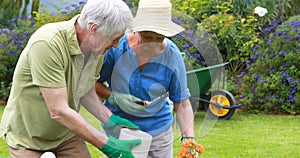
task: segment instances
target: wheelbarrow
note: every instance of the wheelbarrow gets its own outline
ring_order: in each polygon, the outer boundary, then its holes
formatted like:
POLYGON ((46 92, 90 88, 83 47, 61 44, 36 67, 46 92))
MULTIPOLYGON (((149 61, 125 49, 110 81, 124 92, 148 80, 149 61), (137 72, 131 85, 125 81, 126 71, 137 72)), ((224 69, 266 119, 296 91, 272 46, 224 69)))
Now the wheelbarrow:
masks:
POLYGON ((191 95, 190 99, 193 107, 193 111, 196 112, 200 106, 197 106, 203 104, 206 111, 207 109, 207 114, 214 119, 221 119, 226 120, 230 118, 235 112, 236 108, 242 107, 241 105, 236 103, 235 99, 231 93, 224 89, 220 89, 219 86, 215 88, 218 90, 212 90, 213 83, 217 80, 223 82, 223 88, 225 84, 225 75, 221 75, 224 73, 224 66, 229 63, 222 63, 215 65, 206 67, 187 71, 188 88, 189 88, 191 95))

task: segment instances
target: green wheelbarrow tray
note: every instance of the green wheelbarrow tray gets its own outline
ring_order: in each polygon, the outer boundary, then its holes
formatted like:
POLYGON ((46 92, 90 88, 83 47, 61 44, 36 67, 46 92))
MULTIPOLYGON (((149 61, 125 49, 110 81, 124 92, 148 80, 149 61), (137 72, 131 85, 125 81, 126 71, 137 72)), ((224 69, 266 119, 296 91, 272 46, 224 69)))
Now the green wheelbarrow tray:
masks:
MULTIPOLYGON (((223 67, 229 63, 223 63, 215 65, 188 71, 186 73, 187 75, 188 85, 191 95, 190 100, 197 101, 200 103, 205 103, 204 106, 208 113, 212 118, 219 119, 229 119, 234 113, 236 108, 242 107, 241 105, 236 103, 235 99, 231 93, 225 90, 215 90, 210 93, 212 94, 206 95, 210 89, 212 85, 216 80, 216 79, 220 79, 220 73, 223 67)), ((198 103, 197 105, 192 105, 195 113, 198 107, 198 103)))

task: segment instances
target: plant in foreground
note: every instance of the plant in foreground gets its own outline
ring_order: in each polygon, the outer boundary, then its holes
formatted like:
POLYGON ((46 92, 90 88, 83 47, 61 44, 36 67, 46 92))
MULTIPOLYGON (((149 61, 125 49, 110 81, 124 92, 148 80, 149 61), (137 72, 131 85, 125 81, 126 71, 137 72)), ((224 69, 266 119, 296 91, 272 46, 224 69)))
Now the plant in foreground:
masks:
POLYGON ((204 149, 202 145, 199 144, 194 141, 190 140, 188 140, 183 143, 182 142, 182 147, 180 151, 178 152, 178 156, 176 157, 181 158, 198 158, 202 154, 204 153, 204 149))

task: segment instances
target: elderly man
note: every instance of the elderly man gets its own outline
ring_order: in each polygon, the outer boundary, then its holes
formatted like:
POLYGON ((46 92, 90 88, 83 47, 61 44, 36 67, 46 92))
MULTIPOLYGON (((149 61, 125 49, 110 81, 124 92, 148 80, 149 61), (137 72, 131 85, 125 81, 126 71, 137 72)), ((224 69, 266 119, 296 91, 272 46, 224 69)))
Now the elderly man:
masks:
POLYGON ((20 57, 15 70, 12 89, 8 102, 3 115, 0 131, 0 137, 5 136, 9 151, 12 158, 38 158, 46 151, 52 151, 57 157, 70 158, 86 158, 90 157, 85 141, 89 142, 110 157, 133 157, 130 150, 135 146, 141 143, 141 140, 132 140, 128 141, 120 140, 107 136, 90 125, 78 114, 81 104, 96 117, 108 126, 112 128, 119 125, 130 126, 134 128, 140 128, 127 120, 114 115, 99 99, 94 89, 94 84, 98 78, 102 63, 103 55, 106 50, 112 47, 117 47, 120 38, 131 24, 133 18, 130 10, 126 4, 120 0, 89 0, 82 10, 81 14, 74 17, 69 21, 47 24, 38 29, 32 36, 28 42, 20 57))

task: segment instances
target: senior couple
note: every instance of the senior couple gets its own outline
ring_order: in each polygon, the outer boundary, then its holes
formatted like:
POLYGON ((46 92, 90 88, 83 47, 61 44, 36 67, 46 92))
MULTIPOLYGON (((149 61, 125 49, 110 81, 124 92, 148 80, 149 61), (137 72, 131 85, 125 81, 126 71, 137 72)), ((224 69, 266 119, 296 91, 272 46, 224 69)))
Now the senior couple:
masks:
POLYGON ((194 138, 194 124, 192 108, 189 100, 190 94, 188 89, 185 68, 179 49, 173 42, 166 38, 173 36, 185 30, 171 21, 171 3, 167 0, 140 0, 137 13, 134 19, 128 6, 121 0, 88 0, 80 14, 67 21, 47 24, 38 29, 31 37, 21 54, 14 73, 11 92, 3 114, 0 129, 0 137, 5 137, 11 158, 39 158, 45 151, 51 151, 59 158, 89 158, 90 154, 85 142, 89 142, 109 157, 113 158, 122 157, 133 157, 131 152, 132 148, 142 143, 140 139, 132 140, 118 140, 119 128, 125 126, 146 132, 154 137, 147 157, 173 157, 173 138, 171 125, 173 120, 168 98, 173 102, 182 135, 182 141, 194 138), (85 107, 90 113, 102 122, 105 134, 88 123, 79 113, 81 106, 85 107), (100 98, 105 99, 104 104, 100 98))

